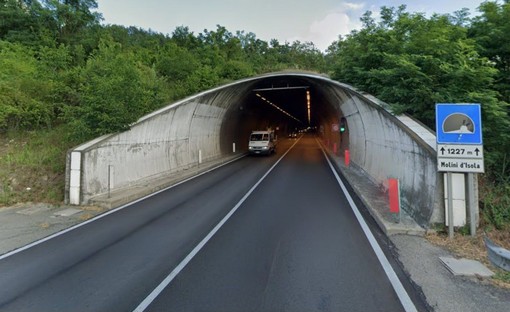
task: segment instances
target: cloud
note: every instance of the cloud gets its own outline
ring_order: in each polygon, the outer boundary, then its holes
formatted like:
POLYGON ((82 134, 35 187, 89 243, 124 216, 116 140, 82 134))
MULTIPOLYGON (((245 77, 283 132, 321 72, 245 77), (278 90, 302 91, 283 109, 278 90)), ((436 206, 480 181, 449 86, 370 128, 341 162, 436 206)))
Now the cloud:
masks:
POLYGON ((359 19, 363 12, 364 4, 350 3, 342 3, 341 6, 327 13, 322 19, 313 21, 309 27, 306 34, 290 39, 291 42, 296 40, 308 42, 311 41, 319 50, 324 51, 335 41, 339 39, 339 35, 345 36, 353 30, 361 28, 361 23, 359 19))

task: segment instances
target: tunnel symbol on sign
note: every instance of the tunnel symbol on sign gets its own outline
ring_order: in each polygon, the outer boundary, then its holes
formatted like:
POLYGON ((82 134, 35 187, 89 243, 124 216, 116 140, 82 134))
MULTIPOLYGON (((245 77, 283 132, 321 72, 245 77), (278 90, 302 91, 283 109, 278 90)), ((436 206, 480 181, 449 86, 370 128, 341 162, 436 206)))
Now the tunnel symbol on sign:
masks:
POLYGON ((472 119, 468 116, 464 114, 460 113, 457 113, 450 115, 444 120, 443 125, 443 133, 464 134, 473 134, 475 130, 474 129, 474 123, 472 119))

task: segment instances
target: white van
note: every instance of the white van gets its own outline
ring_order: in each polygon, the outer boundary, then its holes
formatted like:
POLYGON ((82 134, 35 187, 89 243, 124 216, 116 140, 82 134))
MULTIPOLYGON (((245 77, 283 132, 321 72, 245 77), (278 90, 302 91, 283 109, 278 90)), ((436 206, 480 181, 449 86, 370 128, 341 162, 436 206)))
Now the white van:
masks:
POLYGON ((252 131, 249 142, 249 154, 260 154, 269 155, 276 152, 277 143, 277 139, 273 130, 260 130, 258 131, 252 131))

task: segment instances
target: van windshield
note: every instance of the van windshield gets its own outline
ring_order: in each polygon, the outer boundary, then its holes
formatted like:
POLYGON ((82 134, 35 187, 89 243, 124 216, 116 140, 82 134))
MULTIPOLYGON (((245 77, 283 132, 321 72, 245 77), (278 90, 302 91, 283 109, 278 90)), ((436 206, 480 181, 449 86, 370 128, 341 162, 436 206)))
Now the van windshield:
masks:
POLYGON ((266 132, 266 134, 251 134, 250 139, 250 141, 267 141, 269 140, 269 136, 266 132))

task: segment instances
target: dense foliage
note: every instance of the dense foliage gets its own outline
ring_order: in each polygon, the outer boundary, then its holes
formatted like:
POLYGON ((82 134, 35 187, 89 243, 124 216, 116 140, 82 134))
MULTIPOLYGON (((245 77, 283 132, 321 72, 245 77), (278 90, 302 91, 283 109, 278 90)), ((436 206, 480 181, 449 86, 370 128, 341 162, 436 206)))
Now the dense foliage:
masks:
POLYGON ((486 162, 495 179, 506 180, 510 172, 509 160, 510 152, 510 126, 508 101, 510 69, 510 5, 507 0, 504 5, 496 2, 485 2, 480 6, 481 14, 473 19, 469 19, 467 10, 461 10, 452 15, 434 15, 429 18, 420 13, 408 13, 404 5, 398 8, 382 7, 378 23, 368 11, 362 18, 363 28, 332 44, 329 48, 327 58, 332 65, 332 77, 336 79, 353 85, 376 96, 391 105, 394 113, 407 113, 417 118, 433 129, 435 128, 435 103, 480 103, 482 107, 482 120, 484 131, 484 146, 487 150, 486 162))
POLYGON ((42 130, 55 134, 55 129, 63 129, 67 135, 68 146, 108 133, 126 129, 141 116, 170 102, 226 82, 262 73, 290 69, 307 70, 329 74, 333 78, 370 93, 390 104, 396 113, 409 113, 434 129, 435 102, 458 102, 481 103, 483 112, 484 140, 491 182, 507 184, 510 174, 510 128, 509 115, 510 85, 510 0, 481 2, 478 15, 471 17, 468 11, 463 9, 451 15, 435 15, 428 17, 420 13, 409 13, 404 6, 396 8, 382 7, 377 21, 369 11, 362 17, 363 27, 331 44, 325 54, 308 42, 281 43, 274 39, 269 42, 258 39, 255 34, 242 31, 233 33, 222 26, 196 34, 183 25, 167 35, 134 27, 104 25, 95 0, 0 0, 0 133, 42 130))
POLYGON ((97 3, 93 0, 0 0, 0 131, 43 129, 65 124, 73 141, 81 142, 103 134, 124 130, 141 116, 173 100, 231 81, 261 73, 286 69, 325 71, 325 65, 322 53, 310 43, 297 42, 281 44, 275 39, 270 43, 257 39, 255 34, 238 31, 235 35, 219 24, 214 31, 205 30, 197 36, 186 27, 178 27, 170 36, 133 27, 125 27, 114 25, 101 25, 101 15, 96 13, 97 3))

